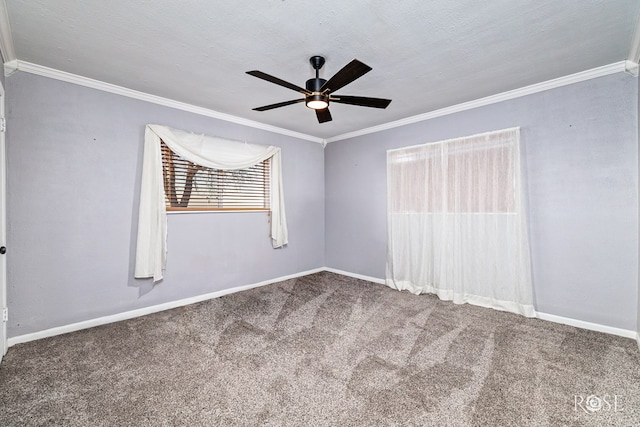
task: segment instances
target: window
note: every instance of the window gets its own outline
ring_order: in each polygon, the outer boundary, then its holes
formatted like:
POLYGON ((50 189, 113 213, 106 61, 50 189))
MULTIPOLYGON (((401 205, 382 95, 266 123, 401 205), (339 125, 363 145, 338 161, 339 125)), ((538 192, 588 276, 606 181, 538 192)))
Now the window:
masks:
POLYGON ((419 293, 434 292, 441 298, 460 303, 469 302, 534 317, 533 296, 527 227, 521 171, 519 128, 504 130, 387 151, 388 250, 387 255, 387 284, 394 288, 419 293))
POLYGON ((161 141, 162 153, 163 179, 166 211, 213 211, 236 210, 270 210, 269 190, 270 186, 270 158, 248 168, 233 170, 223 170, 210 168, 198 165, 186 160, 171 150, 165 143, 161 141))
POLYGON ((516 203, 514 158, 516 147, 509 141, 479 140, 462 140, 429 144, 390 151, 388 155, 390 195, 391 208, 393 212, 418 213, 422 212, 429 213, 516 213, 516 203))
POLYGON ((281 149, 277 147, 252 144, 178 130, 160 125, 150 124, 145 127, 144 149, 140 195, 135 270, 134 274, 136 278, 152 277, 155 283, 163 278, 166 266, 168 221, 166 211, 205 211, 248 210, 268 212, 272 248, 279 248, 288 244, 288 237, 283 190, 281 149), (176 156, 171 151, 181 154, 176 156))

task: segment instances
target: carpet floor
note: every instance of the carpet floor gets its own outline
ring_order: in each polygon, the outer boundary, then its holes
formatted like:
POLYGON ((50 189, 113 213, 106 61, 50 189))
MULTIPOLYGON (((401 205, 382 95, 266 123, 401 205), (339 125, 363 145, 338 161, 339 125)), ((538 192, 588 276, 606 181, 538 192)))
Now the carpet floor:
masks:
POLYGON ((640 351, 633 340, 468 305, 455 305, 428 294, 418 296, 326 271, 138 318, 10 347, 0 367, 0 426, 440 426, 640 426, 640 351))

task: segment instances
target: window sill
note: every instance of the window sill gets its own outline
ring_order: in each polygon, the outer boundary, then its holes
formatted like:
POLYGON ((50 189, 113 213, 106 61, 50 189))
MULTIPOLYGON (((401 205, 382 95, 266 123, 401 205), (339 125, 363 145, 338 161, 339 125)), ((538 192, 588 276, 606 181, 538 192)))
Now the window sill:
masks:
POLYGON ((167 215, 184 214, 204 214, 227 213, 270 213, 270 210, 266 209, 222 209, 200 210, 171 210, 167 209, 166 211, 167 215))

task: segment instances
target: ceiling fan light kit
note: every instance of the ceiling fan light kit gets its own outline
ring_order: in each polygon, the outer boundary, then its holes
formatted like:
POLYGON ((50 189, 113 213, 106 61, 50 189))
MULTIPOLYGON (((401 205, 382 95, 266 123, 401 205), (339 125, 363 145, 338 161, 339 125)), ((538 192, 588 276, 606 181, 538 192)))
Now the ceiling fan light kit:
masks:
POLYGON ((336 91, 357 79, 373 69, 355 58, 328 80, 319 78, 319 72, 326 60, 321 56, 311 56, 310 61, 315 71, 315 78, 307 80, 304 88, 298 86, 257 70, 247 71, 248 74, 301 93, 306 96, 304 98, 287 101, 255 108, 252 110, 259 111, 265 111, 297 103, 304 102, 307 107, 316 111, 316 114, 319 124, 333 120, 328 108, 330 102, 385 109, 392 101, 388 99, 353 96, 333 96, 332 92, 336 91))
POLYGON ((305 102, 307 107, 314 110, 328 108, 329 102, 329 97, 320 93, 315 93, 310 95, 305 98, 305 102))

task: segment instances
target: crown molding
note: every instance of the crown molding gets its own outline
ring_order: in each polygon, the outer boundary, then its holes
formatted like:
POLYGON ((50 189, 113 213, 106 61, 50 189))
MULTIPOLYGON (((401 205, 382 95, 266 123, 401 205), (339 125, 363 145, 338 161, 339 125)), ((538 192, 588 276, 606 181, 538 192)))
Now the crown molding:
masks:
POLYGON ((5 65, 5 73, 17 70, 83 86, 140 100, 221 120, 305 140, 322 144, 324 140, 320 138, 286 129, 227 114, 197 106, 161 97, 81 76, 19 60, 5 65))
POLYGON ((325 139, 231 115, 142 92, 58 70, 19 60, 14 60, 4 64, 5 75, 9 75, 17 70, 100 90, 173 108, 246 126, 322 144, 324 146, 329 143, 378 132, 484 106, 596 78, 620 72, 627 72, 637 76, 638 68, 636 63, 629 61, 622 61, 524 87, 436 110, 387 123, 339 135, 325 139))
POLYGON ((418 115, 380 125, 367 128, 335 136, 327 139, 326 142, 329 143, 378 132, 427 120, 488 105, 557 88, 568 85, 624 71, 627 70, 627 61, 621 61, 615 63, 535 84, 471 101, 436 110, 418 115))
POLYGON ((2 54, 2 58, 4 62, 10 62, 16 60, 16 57, 13 43, 7 10, 5 0, 0 0, 0 53, 2 54))
POLYGON ((16 60, 11 60, 13 61, 5 62, 4 65, 4 73, 5 77, 8 77, 18 70, 18 61, 16 60))
POLYGON ((629 61, 631 61, 637 64, 640 62, 640 13, 637 18, 636 24, 634 32, 632 39, 630 50, 627 59, 629 61))
POLYGON ((631 61, 627 60, 626 62, 625 60, 625 72, 635 77, 638 77, 640 73, 640 66, 638 63, 631 61))

